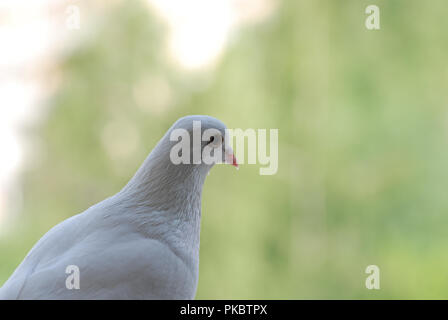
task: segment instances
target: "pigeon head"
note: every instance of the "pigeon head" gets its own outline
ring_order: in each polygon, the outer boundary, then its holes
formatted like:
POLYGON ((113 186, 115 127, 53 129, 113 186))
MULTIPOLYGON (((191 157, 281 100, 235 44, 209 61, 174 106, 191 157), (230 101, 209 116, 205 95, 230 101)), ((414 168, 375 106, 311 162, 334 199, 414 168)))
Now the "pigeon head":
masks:
POLYGON ((168 204, 183 198, 189 198, 188 194, 197 194, 199 202, 202 187, 208 172, 216 163, 228 163, 238 168, 236 159, 230 146, 225 124, 216 118, 202 115, 193 115, 180 118, 171 126, 146 159, 134 176, 122 191, 126 194, 145 202, 149 201, 157 207, 168 204))
POLYGON ((226 125, 221 121, 213 117, 200 115, 194 115, 181 118, 173 124, 167 134, 169 136, 170 156, 171 161, 176 164, 188 164, 201 165, 210 168, 217 163, 228 163, 238 168, 238 164, 236 158, 230 145, 229 137, 226 125))

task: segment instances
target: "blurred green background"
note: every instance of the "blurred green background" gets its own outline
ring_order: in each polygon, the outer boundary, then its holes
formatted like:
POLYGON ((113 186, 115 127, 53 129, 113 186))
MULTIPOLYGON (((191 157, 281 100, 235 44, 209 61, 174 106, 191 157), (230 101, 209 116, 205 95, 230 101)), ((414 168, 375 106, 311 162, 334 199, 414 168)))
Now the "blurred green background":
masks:
POLYGON ((447 58, 448 42, 447 1, 386 0, 292 0, 279 1, 274 13, 263 22, 245 25, 238 30, 214 68, 200 72, 182 71, 173 64, 166 52, 167 27, 139 1, 113 1, 92 27, 96 31, 61 59, 58 70, 60 85, 49 101, 46 119, 27 133, 39 139, 42 158, 22 175, 23 207, 6 236, 0 238, 0 285, 6 280, 38 239, 54 225, 119 191, 134 173, 155 144, 176 119, 187 114, 207 114, 221 119, 230 128, 279 128, 279 169, 275 176, 259 176, 259 165, 242 165, 238 172, 229 166, 216 166, 204 186, 198 299, 333 299, 448 298, 448 196, 448 118, 447 99, 448 69, 447 58), (365 9, 370 3, 380 6, 381 30, 370 31, 365 28, 365 9), (379 266, 381 273, 381 290, 367 290, 365 268, 372 264, 379 266))

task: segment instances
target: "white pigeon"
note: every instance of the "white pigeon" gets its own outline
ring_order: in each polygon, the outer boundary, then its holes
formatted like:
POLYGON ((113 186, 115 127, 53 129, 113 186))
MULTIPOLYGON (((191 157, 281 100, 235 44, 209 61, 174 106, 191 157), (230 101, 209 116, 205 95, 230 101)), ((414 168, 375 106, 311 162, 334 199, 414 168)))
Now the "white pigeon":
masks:
POLYGON ((193 299, 196 293, 199 269, 199 253, 202 186, 207 175, 213 165, 202 162, 198 164, 174 164, 170 157, 170 149, 179 142, 170 140, 173 129, 185 129, 193 137, 194 121, 201 121, 201 134, 208 129, 216 129, 216 134, 207 141, 200 141, 201 151, 208 145, 220 149, 226 162, 238 166, 232 150, 225 138, 226 126, 219 120, 209 116, 186 116, 175 122, 149 155, 134 176, 122 190, 113 196, 62 222, 51 229, 38 241, 0 290, 0 299, 193 299), (72 286, 67 285, 68 277, 72 276, 69 265, 79 269, 78 288, 73 280, 72 286))

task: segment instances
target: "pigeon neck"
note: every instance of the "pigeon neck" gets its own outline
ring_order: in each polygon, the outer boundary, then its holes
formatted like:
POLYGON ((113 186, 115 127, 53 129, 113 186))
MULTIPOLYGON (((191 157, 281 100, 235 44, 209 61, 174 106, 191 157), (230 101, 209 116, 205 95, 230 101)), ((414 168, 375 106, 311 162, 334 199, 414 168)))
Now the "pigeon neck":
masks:
POLYGON ((202 189, 205 179, 210 168, 203 165, 176 165, 159 157, 153 152, 148 157, 131 180, 119 193, 115 199, 119 201, 126 212, 131 214, 131 219, 141 233, 150 238, 155 238, 168 245, 175 254, 184 261, 196 279, 198 275, 199 261, 200 228, 201 212, 201 201, 202 189))
POLYGON ((165 159, 157 156, 153 151, 147 158, 135 175, 123 189, 120 193, 134 206, 148 208, 152 210, 163 211, 172 211, 185 216, 200 216, 202 188, 207 174, 210 168, 204 165, 187 165, 183 164, 175 165, 169 161, 168 155, 165 159))

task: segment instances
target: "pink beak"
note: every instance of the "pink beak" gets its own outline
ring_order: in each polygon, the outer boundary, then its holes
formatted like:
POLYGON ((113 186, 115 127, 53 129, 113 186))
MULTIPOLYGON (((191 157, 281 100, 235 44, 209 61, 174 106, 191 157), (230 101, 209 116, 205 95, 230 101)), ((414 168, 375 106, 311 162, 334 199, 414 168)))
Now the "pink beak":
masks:
POLYGON ((233 159, 232 162, 232 166, 235 166, 233 167, 239 168, 236 157, 234 156, 236 155, 232 155, 233 159))
POLYGON ((232 148, 228 147, 226 149, 225 155, 226 153, 226 163, 230 164, 235 167, 238 168, 239 168, 239 166, 236 158, 233 152, 232 148))

